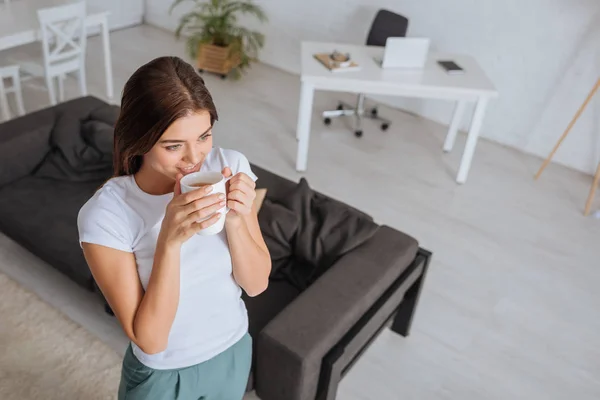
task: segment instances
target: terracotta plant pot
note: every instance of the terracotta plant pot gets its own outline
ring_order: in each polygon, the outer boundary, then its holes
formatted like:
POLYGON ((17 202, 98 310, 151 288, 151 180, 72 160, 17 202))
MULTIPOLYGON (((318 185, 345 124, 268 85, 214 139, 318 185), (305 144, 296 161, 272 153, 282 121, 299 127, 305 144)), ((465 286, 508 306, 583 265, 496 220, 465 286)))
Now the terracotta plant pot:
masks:
POLYGON ((213 45, 214 44, 202 44, 199 49, 197 61, 197 66, 199 70, 217 73, 225 76, 234 68, 239 64, 239 57, 234 56, 230 57, 231 45, 226 47, 213 45))

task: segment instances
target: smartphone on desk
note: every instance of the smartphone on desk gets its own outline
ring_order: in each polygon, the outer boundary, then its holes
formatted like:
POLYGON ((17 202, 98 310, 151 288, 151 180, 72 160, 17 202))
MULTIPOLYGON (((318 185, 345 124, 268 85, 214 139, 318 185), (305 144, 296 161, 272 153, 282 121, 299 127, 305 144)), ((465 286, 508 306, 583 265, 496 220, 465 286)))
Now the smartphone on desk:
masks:
POLYGON ((464 74, 464 69, 458 65, 458 64, 451 60, 439 60, 438 63, 448 74, 464 74))

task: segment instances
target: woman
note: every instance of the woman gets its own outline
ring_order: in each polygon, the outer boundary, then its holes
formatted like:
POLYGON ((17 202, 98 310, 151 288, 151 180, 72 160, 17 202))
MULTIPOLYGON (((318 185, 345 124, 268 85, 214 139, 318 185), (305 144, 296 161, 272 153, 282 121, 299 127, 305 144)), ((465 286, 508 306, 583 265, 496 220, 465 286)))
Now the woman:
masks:
POLYGON ((237 400, 243 398, 251 363, 251 339, 248 333, 247 311, 241 296, 242 289, 250 296, 257 295, 266 289, 271 266, 269 253, 261 234, 253 202, 256 177, 251 170, 247 159, 239 152, 222 149, 223 158, 218 156, 219 149, 213 149, 211 129, 218 116, 212 98, 203 81, 190 65, 175 57, 161 57, 142 66, 131 76, 124 88, 120 115, 114 130, 114 177, 107 181, 79 211, 78 224, 81 246, 94 278, 131 342, 124 358, 118 399, 176 399, 237 400), (229 179, 226 202, 219 194, 210 194, 210 186, 182 194, 179 181, 185 174, 200 171, 221 171, 229 179), (195 235, 198 231, 217 222, 220 214, 214 212, 226 206, 232 210, 226 214, 225 230, 213 236, 195 235), (212 214, 210 219, 197 223, 212 214))

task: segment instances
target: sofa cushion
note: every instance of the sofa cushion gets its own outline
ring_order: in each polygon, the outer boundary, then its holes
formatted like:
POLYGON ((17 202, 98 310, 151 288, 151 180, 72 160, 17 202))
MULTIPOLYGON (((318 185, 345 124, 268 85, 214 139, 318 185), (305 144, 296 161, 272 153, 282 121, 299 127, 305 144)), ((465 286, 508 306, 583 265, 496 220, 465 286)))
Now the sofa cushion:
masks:
POLYGON ((64 273, 79 284, 91 288, 92 278, 78 243, 77 214, 82 206, 101 185, 104 181, 86 182, 73 182, 49 180, 30 176, 17 181, 0 189, 0 230, 34 254, 64 273))
POLYGON ((258 296, 250 297, 244 292, 242 296, 250 316, 249 323, 249 333, 254 337, 258 337, 259 332, 264 328, 269 321, 273 318, 299 295, 300 291, 286 281, 270 281, 266 290, 258 296))

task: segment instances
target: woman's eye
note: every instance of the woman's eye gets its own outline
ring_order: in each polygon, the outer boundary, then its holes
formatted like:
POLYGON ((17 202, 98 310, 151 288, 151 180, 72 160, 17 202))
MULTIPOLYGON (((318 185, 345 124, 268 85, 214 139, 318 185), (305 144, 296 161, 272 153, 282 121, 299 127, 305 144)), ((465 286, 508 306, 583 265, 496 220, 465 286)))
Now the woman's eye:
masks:
POLYGON ((204 135, 199 138, 199 140, 203 142, 207 140, 211 135, 209 134, 205 135, 204 135))
POLYGON ((169 151, 173 151, 177 150, 180 146, 181 145, 172 145, 174 146, 170 146, 164 147, 169 151))

